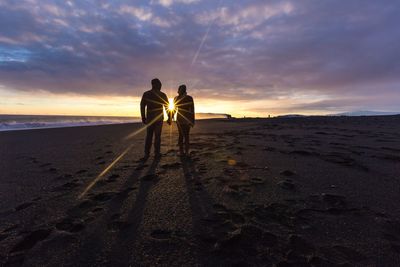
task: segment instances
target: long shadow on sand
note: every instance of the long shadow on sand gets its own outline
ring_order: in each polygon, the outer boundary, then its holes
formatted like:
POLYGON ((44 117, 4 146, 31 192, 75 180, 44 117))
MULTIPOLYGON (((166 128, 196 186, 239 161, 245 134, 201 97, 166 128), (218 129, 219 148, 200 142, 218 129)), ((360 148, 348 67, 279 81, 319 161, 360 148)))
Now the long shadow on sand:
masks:
MULTIPOLYGON (((121 263, 128 262, 130 253, 129 249, 129 244, 133 243, 136 234, 137 228, 140 224, 148 190, 149 190, 152 183, 140 181, 140 188, 136 198, 131 200, 135 203, 130 214, 126 220, 119 220, 119 216, 122 216, 124 205, 129 205, 130 192, 136 189, 135 185, 141 176, 144 169, 147 165, 144 161, 140 161, 134 172, 127 178, 125 183, 121 187, 121 189, 115 197, 111 199, 107 206, 106 210, 101 219, 97 224, 93 226, 94 230, 85 240, 81 247, 80 251, 85 251, 77 257, 80 264, 93 263, 93 260, 101 254, 107 257, 106 261, 111 260, 116 260, 121 263), (118 233, 115 238, 109 239, 105 233, 110 230, 118 233), (105 246, 112 249, 111 251, 106 249, 105 246)), ((153 175, 157 167, 159 159, 153 161, 146 173, 145 177, 153 175)))
POLYGON ((195 161, 189 158, 181 158, 182 167, 186 185, 191 211, 193 226, 193 233, 197 248, 196 254, 198 263, 202 266, 208 266, 216 262, 208 251, 211 244, 208 238, 210 234, 210 229, 205 222, 213 216, 209 214, 213 209, 214 201, 200 181, 201 177, 197 171, 195 161))
POLYGON ((126 220, 126 225, 119 231, 114 243, 113 248, 110 253, 109 259, 113 260, 112 264, 120 264, 125 265, 128 263, 132 262, 133 253, 133 249, 138 236, 138 231, 143 218, 143 214, 146 204, 147 196, 151 188, 154 186, 158 179, 158 177, 155 172, 160 161, 158 158, 153 160, 147 171, 145 175, 141 177, 140 186, 133 205, 129 214, 126 220))

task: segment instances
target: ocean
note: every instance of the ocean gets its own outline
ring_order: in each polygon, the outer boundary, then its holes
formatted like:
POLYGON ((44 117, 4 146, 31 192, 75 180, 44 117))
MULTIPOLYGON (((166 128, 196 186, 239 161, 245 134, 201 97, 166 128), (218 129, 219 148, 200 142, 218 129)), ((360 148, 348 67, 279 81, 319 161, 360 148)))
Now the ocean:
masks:
POLYGON ((99 116, 73 116, 39 115, 0 115, 0 131, 26 130, 29 129, 52 128, 84 126, 104 125, 111 124, 117 124, 139 122, 141 121, 139 117, 121 117, 99 116))

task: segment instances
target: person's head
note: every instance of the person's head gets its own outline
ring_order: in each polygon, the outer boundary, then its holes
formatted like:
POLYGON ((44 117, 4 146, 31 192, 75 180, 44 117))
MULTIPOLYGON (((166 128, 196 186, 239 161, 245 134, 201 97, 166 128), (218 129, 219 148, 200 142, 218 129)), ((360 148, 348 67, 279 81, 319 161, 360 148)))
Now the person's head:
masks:
POLYGON ((162 85, 161 81, 157 78, 156 78, 151 81, 152 87, 152 89, 159 90, 161 90, 162 85))
POLYGON ((186 94, 186 85, 180 85, 178 89, 178 94, 181 95, 186 94))

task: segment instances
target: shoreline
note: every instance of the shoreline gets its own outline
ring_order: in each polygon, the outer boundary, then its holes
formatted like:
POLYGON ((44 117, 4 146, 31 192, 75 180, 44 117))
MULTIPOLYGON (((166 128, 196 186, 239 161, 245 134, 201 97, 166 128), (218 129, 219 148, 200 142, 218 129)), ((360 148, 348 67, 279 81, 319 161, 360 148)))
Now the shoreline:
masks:
MULTIPOLYGON (((378 118, 382 117, 393 118, 400 117, 400 113, 396 115, 377 115, 355 116, 329 116, 317 115, 297 117, 270 117, 272 118, 264 117, 259 117, 237 118, 234 117, 229 119, 227 118, 213 118, 199 119, 195 121, 211 121, 215 120, 220 121, 220 120, 225 121, 233 121, 241 122, 255 121, 253 122, 266 120, 271 121, 273 120, 277 121, 294 120, 303 120, 321 118, 319 119, 327 118, 331 118, 335 119, 342 118, 340 119, 361 118, 378 118)), ((5 132, 23 131, 52 129, 67 128, 88 127, 105 126, 133 124, 142 124, 141 120, 136 122, 132 122, 110 123, 104 123, 85 125, 77 125, 55 126, 41 127, 31 128, 9 129, 0 129, 0 133, 5 132)), ((166 122, 166 120, 163 121, 166 122)))

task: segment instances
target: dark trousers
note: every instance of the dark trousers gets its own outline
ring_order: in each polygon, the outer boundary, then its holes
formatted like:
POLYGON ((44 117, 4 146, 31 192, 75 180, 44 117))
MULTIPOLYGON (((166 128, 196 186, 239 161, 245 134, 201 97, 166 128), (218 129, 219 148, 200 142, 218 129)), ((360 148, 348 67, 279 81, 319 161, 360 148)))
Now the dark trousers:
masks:
POLYGON ((145 153, 146 155, 150 154, 150 150, 152 145, 153 134, 155 136, 154 145, 154 150, 155 154, 159 154, 160 153, 161 139, 161 135, 163 123, 163 121, 157 121, 152 124, 147 126, 147 133, 145 143, 145 153))
POLYGON ((188 153, 189 151, 189 143, 190 125, 186 124, 177 123, 179 134, 178 144, 179 146, 180 151, 183 152, 183 145, 185 148, 185 153, 188 153))

